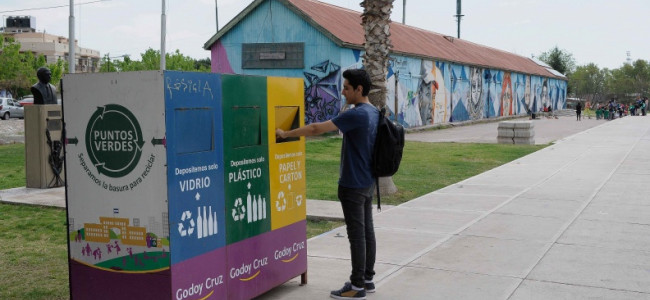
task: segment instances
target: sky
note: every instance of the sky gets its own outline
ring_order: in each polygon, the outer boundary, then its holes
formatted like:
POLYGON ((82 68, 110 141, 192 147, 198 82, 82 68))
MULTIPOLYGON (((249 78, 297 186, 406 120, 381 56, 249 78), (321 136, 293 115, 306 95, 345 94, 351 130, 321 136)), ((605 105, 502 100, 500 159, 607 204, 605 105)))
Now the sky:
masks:
MULTIPOLYGON (((629 51, 631 60, 650 60, 650 22, 646 15, 650 10, 649 0, 465 0, 462 4, 461 38, 476 43, 528 57, 540 55, 556 46, 572 54, 578 66, 593 63, 600 67, 612 69, 621 67, 627 60, 629 51)), ((160 49, 162 0, 75 0, 75 33, 79 46, 100 51, 102 56, 108 53, 110 57, 128 55, 137 60, 147 48, 160 49)), ((183 54, 198 59, 209 57, 209 52, 202 47, 216 32, 215 2, 218 6, 219 28, 223 27, 253 1, 245 0, 166 0, 166 51, 171 52, 177 49, 183 54)), ((395 22, 402 22, 403 3, 406 1, 406 24, 446 35, 457 36, 456 1, 452 0, 395 0, 392 17, 395 22)), ((69 0, 0 0, 0 15, 3 21, 9 16, 34 16, 37 31, 64 36, 69 36, 69 0), (63 6, 58 8, 38 9, 54 6, 63 6)), ((321 0, 327 3, 361 12, 360 0, 321 0)))

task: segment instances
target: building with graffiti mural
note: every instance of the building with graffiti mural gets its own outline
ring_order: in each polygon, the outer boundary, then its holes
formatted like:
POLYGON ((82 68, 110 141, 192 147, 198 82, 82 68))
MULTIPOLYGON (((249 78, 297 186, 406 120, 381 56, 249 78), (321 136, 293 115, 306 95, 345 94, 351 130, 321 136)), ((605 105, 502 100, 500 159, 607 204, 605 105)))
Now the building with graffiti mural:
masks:
MULTIPOLYGON (((387 80, 389 89, 387 105, 398 121, 408 128, 437 124, 525 114, 543 110, 544 106, 550 106, 555 110, 566 108, 567 82, 566 77, 539 61, 504 51, 399 23, 391 23, 392 51, 387 80)), ((339 113, 344 102, 341 98, 342 73, 345 69, 362 67, 364 35, 360 12, 312 0, 256 0, 206 42, 204 48, 211 51, 212 72, 272 76, 300 77, 304 79, 305 123, 319 122, 330 119, 339 113)))

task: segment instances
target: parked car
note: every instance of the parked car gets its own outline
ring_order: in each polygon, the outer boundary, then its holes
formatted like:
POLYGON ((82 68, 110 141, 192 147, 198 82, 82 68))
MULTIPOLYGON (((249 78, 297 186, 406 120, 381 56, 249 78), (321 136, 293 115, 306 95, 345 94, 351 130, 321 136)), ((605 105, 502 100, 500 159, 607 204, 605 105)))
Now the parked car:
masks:
MULTIPOLYGON (((27 96, 29 97, 25 97, 21 100, 19 102, 21 106, 33 105, 34 104, 34 100, 33 96, 27 96)), ((61 105, 61 99, 57 99, 57 104, 61 105)))
POLYGON ((7 120, 10 118, 24 118, 24 109, 18 102, 11 98, 0 98, 0 117, 5 120, 7 120))
POLYGON ((29 105, 33 105, 34 100, 33 96, 29 95, 24 97, 20 100, 19 101, 20 105, 24 107, 24 106, 29 105))

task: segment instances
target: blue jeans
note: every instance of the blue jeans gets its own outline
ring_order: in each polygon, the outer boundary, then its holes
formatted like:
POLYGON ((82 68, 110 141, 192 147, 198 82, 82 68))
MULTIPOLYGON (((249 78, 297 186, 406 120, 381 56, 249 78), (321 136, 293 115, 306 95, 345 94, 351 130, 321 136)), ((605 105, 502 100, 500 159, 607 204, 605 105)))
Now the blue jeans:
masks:
POLYGON ((374 268, 376 256, 376 244, 373 221, 372 210, 373 185, 367 188, 358 189, 348 188, 339 185, 338 190, 338 196, 341 203, 346 225, 347 233, 350 244, 352 270, 350 278, 351 283, 357 287, 364 287, 364 280, 372 280, 375 274, 374 268))

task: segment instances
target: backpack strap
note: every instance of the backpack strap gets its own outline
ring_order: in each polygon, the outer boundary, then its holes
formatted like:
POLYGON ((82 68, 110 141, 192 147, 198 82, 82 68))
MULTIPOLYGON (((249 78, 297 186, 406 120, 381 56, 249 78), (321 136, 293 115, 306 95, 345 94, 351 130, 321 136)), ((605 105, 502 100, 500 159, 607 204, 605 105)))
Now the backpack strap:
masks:
MULTIPOLYGON (((381 199, 380 195, 379 182, 379 177, 377 176, 376 175, 375 179, 377 194, 377 208, 378 212, 381 212, 381 203, 380 205, 381 199)), ((379 112, 379 118, 377 123, 378 125, 385 116, 386 111, 386 107, 384 105, 379 112)))
POLYGON ((376 181, 377 199, 377 208, 378 212, 381 212, 380 196, 379 181, 379 177, 376 177, 376 181))

